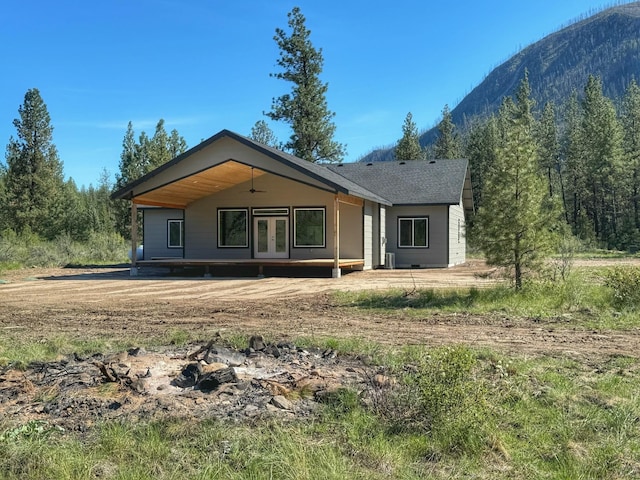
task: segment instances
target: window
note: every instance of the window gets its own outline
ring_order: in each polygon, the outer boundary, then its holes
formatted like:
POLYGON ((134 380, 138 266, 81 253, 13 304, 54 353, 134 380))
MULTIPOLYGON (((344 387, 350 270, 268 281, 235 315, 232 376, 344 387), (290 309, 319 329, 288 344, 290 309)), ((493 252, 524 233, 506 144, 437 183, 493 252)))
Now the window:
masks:
POLYGON ((167 226, 168 230, 168 248, 182 248, 184 244, 184 227, 183 229, 184 221, 182 220, 168 220, 167 226))
POLYGON ((220 209, 218 212, 218 247, 248 247, 248 209, 220 209))
POLYGON ((255 208, 252 210, 252 214, 255 218, 255 216, 289 216, 289 208, 255 208))
POLYGON ((312 247, 325 248, 325 208, 300 208, 294 210, 294 247, 312 247))
POLYGON ((399 230, 399 247, 411 247, 428 248, 428 217, 421 217, 419 218, 399 218, 399 222, 398 226, 399 230))

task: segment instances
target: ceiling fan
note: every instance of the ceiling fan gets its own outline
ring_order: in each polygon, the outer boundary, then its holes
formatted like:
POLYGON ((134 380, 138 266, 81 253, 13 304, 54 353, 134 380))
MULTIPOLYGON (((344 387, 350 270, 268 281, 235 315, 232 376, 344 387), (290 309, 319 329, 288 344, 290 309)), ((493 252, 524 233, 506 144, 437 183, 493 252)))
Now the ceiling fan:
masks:
POLYGON ((262 190, 258 190, 254 188, 254 167, 251 167, 251 187, 249 190, 250 193, 266 193, 266 191, 262 190))

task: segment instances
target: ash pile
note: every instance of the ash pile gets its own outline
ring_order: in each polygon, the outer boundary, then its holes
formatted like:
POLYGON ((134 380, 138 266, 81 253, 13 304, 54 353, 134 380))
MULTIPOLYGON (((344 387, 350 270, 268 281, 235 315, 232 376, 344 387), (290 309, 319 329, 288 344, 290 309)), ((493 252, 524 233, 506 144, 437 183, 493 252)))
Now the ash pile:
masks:
POLYGON ((35 362, 22 369, 10 365, 0 368, 0 413, 9 423, 19 424, 34 420, 47 422, 68 431, 86 431, 99 422, 107 420, 141 421, 165 418, 222 418, 240 422, 264 417, 297 418, 311 415, 322 402, 335 391, 347 386, 365 394, 372 386, 372 379, 376 377, 376 370, 361 359, 342 355, 331 349, 305 349, 288 342, 268 343, 260 336, 252 336, 246 349, 237 350, 212 342, 180 349, 165 348, 154 352, 136 348, 113 355, 98 354, 88 357, 73 354, 52 362, 35 362))

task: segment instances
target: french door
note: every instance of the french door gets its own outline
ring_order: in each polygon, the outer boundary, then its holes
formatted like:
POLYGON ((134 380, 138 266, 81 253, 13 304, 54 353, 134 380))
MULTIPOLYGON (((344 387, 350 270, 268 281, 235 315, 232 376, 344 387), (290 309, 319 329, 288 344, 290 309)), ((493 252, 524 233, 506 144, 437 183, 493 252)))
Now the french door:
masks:
POLYGON ((254 258, 289 258, 289 238, 288 217, 254 217, 254 258))

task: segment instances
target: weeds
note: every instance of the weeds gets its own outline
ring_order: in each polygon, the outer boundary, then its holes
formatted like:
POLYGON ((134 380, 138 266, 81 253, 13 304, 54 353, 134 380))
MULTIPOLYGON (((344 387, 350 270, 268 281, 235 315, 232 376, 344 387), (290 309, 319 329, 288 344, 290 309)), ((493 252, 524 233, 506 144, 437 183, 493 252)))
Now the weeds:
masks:
MULTIPOLYGON (((640 366, 635 358, 615 356, 601 362, 595 370, 592 362, 547 357, 535 358, 508 356, 489 349, 473 350, 463 346, 434 348, 415 346, 393 351, 379 347, 380 360, 386 365, 386 374, 398 379, 394 387, 381 387, 373 404, 357 389, 343 389, 328 395, 318 413, 302 420, 284 422, 261 419, 248 424, 209 419, 107 422, 82 435, 82 444, 72 432, 63 433, 50 424, 31 422, 16 426, 0 426, 0 478, 59 479, 124 478, 134 479, 207 478, 244 479, 276 478, 289 479, 477 478, 481 479, 520 478, 637 478, 640 474, 640 433, 637 427, 640 416, 640 366)), ((63 349, 65 342, 52 342, 63 349)))
POLYGON ((64 431, 61 427, 55 426, 51 426, 47 421, 33 420, 23 425, 6 430, 0 434, 0 443, 17 442, 27 440, 46 440, 54 434, 64 433, 64 431))
POLYGON ((498 314, 549 322, 568 321, 590 328, 604 328, 617 329, 634 327, 638 322, 633 309, 640 304, 640 269, 615 268, 603 277, 601 273, 587 269, 575 270, 565 281, 540 280, 528 283, 519 293, 503 284, 480 289, 432 289, 418 290, 409 298, 399 290, 386 291, 338 292, 334 294, 337 305, 353 308, 375 310, 383 314, 396 314, 401 309, 404 316, 420 318, 426 313, 436 312, 449 313, 466 313, 482 315, 498 314))
POLYGON ((52 241, 46 241, 31 233, 24 233, 19 235, 9 229, 0 233, 0 272, 8 270, 26 267, 56 267, 70 265, 77 265, 115 263, 127 262, 127 245, 123 238, 113 233, 92 233, 86 242, 76 242, 68 235, 64 234, 52 241))
POLYGON ((613 305, 618 308, 635 308, 640 306, 640 268, 628 267, 616 267, 609 270, 604 277, 604 284, 611 289, 612 299, 613 305))

